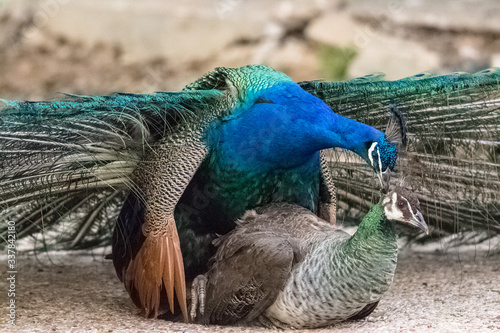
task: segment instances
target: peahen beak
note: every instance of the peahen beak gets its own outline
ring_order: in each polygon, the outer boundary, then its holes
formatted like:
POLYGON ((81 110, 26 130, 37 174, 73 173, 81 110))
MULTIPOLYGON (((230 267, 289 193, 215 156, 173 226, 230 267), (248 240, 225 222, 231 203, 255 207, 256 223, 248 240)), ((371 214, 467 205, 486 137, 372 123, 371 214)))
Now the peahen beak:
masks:
POLYGON ((407 222, 419 228, 423 231, 428 235, 429 234, 429 230, 427 224, 426 224, 422 214, 420 211, 417 211, 415 215, 415 213, 412 213, 412 218, 411 220, 407 222))

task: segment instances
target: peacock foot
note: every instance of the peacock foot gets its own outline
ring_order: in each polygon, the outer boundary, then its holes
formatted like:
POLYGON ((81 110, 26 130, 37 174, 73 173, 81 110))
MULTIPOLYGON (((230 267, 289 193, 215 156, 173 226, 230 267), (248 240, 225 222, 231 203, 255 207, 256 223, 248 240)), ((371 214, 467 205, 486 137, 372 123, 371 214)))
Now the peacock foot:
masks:
POLYGON ((196 317, 198 310, 201 315, 205 314, 204 313, 205 308, 206 290, 207 278, 203 275, 199 275, 192 281, 191 292, 191 298, 190 313, 191 321, 195 322, 194 321, 196 317))

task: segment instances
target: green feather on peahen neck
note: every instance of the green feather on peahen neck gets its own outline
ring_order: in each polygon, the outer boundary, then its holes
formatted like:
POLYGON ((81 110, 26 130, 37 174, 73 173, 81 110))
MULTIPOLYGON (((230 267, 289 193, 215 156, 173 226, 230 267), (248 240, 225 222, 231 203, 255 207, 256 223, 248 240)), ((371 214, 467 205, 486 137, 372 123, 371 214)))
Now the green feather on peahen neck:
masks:
POLYGON ((371 208, 369 212, 365 215, 356 232, 347 242, 347 246, 354 249, 357 249, 376 246, 387 247, 392 249, 396 237, 393 222, 387 220, 384 211, 384 207, 381 201, 371 208))

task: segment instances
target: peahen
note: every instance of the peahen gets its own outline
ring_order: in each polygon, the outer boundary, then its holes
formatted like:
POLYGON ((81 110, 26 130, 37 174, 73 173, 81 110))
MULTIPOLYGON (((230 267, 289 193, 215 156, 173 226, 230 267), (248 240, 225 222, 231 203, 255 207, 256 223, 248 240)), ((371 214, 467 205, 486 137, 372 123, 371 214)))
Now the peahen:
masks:
POLYGON ((393 222, 397 221, 415 226, 427 233, 428 229, 421 212, 419 202, 415 195, 401 187, 397 187, 387 194, 366 214, 354 235, 350 236, 298 205, 283 203, 272 204, 246 213, 234 230, 214 241, 218 248, 209 272, 194 279, 191 316, 196 317, 199 303, 199 320, 206 324, 236 324, 251 323, 258 320, 265 326, 287 328, 313 328, 327 326, 339 321, 364 318, 371 313, 392 283, 396 267, 398 250, 393 222))
MULTIPOLYGON (((378 175, 395 166, 396 144, 391 141, 402 131, 404 117, 408 125, 408 152, 403 161, 404 170, 412 175, 412 185, 433 225, 448 230, 458 226, 500 232, 498 199, 499 73, 495 70, 474 74, 456 74, 440 77, 419 77, 390 82, 376 82, 381 77, 367 77, 339 83, 303 82, 296 85, 284 74, 263 66, 248 66, 237 69, 220 68, 198 80, 179 93, 158 93, 143 95, 122 94, 100 97, 70 96, 61 101, 33 102, 4 101, 0 113, 0 206, 5 219, 17 221, 18 238, 43 231, 44 246, 50 246, 48 238, 55 234, 57 244, 75 248, 108 244, 112 226, 118 220, 113 239, 113 258, 118 275, 124 282, 134 301, 149 316, 158 314, 162 286, 165 281, 169 305, 173 308, 173 289, 177 292, 185 317, 183 262, 188 279, 202 273, 214 250, 211 244, 216 235, 228 232, 247 209, 273 202, 295 203, 334 221, 335 193, 327 164, 335 163, 334 176, 339 189, 339 218, 344 218, 366 208, 376 189, 371 183, 374 171, 368 171, 359 163, 346 164, 332 159, 326 161, 323 148, 338 147, 353 151, 364 159, 378 175), (308 93, 321 97, 334 111, 385 129, 388 114, 399 115, 388 136, 373 128, 337 115, 321 101, 308 93), (170 232, 173 238, 156 236, 161 232, 170 232), (180 240, 175 237, 174 216, 180 240), (163 265, 152 264, 154 259, 163 265)), ((1 225, 2 236, 6 234, 6 225, 1 225)))

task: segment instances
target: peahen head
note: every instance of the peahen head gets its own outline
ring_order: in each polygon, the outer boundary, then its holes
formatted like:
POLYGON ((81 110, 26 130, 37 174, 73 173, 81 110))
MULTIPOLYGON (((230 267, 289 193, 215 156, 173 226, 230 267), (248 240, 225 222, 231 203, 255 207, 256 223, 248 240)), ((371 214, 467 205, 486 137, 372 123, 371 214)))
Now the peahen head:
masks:
POLYGON ((385 215, 388 220, 398 221, 412 225, 419 228, 427 234, 429 233, 428 227, 424 220, 421 210, 419 200, 414 194, 402 187, 396 187, 382 199, 382 203, 385 215))

